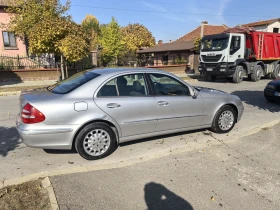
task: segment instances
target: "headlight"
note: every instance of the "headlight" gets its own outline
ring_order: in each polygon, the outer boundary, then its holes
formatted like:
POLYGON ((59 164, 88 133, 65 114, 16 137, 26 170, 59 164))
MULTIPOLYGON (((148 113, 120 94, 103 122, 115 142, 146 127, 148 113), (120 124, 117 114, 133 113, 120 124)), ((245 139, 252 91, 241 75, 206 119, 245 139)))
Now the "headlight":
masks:
POLYGON ((223 68, 221 68, 220 71, 225 71, 225 69, 223 68))

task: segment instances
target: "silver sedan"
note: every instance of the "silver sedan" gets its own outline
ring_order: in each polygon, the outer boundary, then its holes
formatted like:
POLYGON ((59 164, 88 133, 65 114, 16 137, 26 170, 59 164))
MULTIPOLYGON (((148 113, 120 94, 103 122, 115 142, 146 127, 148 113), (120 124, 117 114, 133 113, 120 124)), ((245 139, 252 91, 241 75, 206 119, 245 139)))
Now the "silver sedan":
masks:
POLYGON ((89 160, 99 159, 109 155, 114 151, 119 143, 155 136, 179 132, 207 128, 217 133, 226 133, 232 130, 235 124, 241 119, 244 108, 240 99, 236 96, 217 90, 192 86, 172 74, 163 71, 140 68, 133 69, 114 69, 92 70, 81 72, 46 89, 40 89, 24 92, 20 96, 20 112, 17 118, 16 126, 22 140, 27 146, 46 149, 64 149, 68 150, 75 148, 81 156, 89 160))

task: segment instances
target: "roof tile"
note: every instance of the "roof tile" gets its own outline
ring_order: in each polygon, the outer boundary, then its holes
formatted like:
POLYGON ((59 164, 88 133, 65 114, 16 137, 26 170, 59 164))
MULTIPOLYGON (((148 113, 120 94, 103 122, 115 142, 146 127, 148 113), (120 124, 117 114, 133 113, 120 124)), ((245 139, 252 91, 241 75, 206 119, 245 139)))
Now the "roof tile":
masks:
POLYGON ((251 27, 265 25, 273 23, 277 21, 280 21, 280 18, 275 18, 273 19, 260 21, 246 24, 241 25, 241 26, 246 27, 251 27))
MULTIPOLYGON (((204 35, 209 35, 218 34, 224 32, 228 27, 224 25, 219 26, 211 25, 204 25, 204 35)), ((201 35, 201 25, 194 30, 189 33, 178 39, 178 41, 189 41, 193 40, 201 35)))

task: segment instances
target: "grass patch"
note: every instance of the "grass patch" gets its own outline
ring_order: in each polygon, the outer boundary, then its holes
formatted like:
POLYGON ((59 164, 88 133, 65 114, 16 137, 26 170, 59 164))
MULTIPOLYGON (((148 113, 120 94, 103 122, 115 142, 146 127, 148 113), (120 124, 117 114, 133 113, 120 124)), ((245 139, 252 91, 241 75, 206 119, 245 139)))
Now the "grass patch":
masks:
POLYGON ((37 181, 32 181, 18 185, 13 186, 9 186, 2 189, 0 189, 0 209, 3 210, 21 210, 25 209, 32 210, 49 210, 50 208, 50 204, 47 190, 41 187, 41 180, 35 180, 37 181))
POLYGON ((3 92, 1 93, 5 92, 9 92, 22 91, 32 89, 41 88, 48 87, 45 85, 43 86, 29 86, 13 87, 0 87, 0 93, 3 92))

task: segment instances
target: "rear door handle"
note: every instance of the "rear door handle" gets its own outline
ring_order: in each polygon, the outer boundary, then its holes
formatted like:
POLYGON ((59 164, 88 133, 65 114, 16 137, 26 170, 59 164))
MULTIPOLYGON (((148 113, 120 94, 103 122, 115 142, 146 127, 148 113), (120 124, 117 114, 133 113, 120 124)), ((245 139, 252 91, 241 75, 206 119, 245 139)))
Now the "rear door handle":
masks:
POLYGON ((110 103, 106 105, 108 106, 106 107, 111 108, 119 108, 122 106, 116 103, 110 103))
POLYGON ((163 101, 159 101, 158 104, 160 106, 166 106, 170 103, 163 101))

